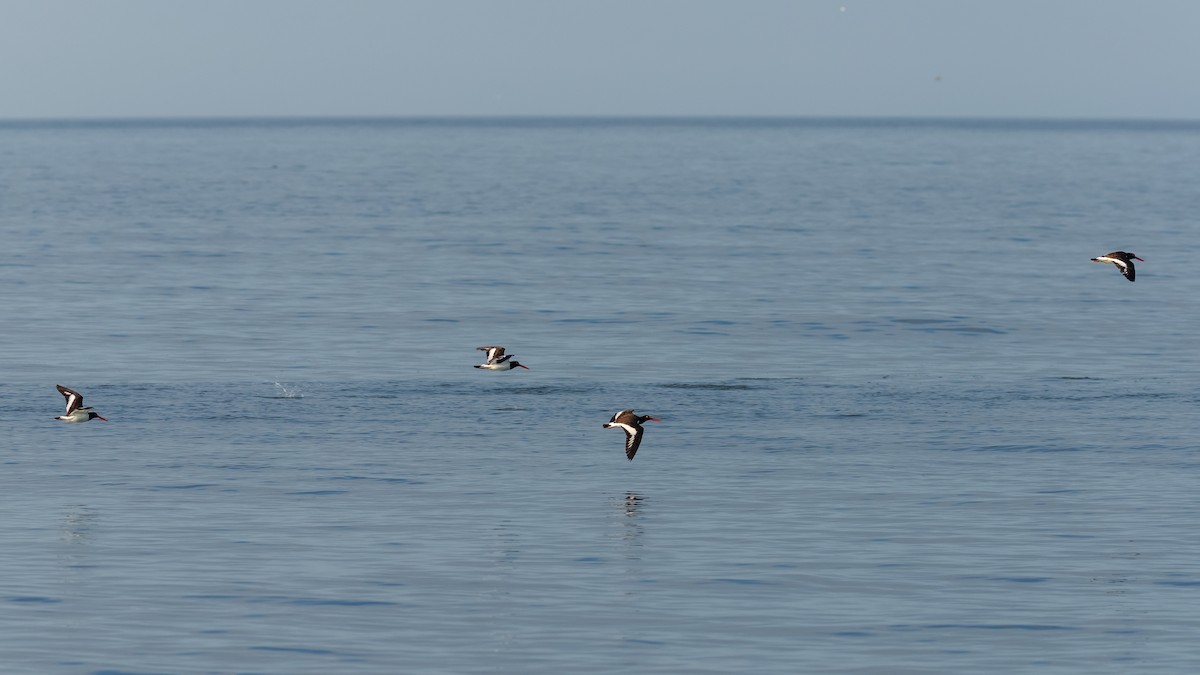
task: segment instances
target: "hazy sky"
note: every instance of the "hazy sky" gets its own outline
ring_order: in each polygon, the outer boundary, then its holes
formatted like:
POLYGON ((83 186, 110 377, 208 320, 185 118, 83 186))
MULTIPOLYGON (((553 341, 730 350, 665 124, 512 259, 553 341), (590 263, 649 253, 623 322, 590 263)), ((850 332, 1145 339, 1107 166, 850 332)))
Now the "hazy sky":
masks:
POLYGON ((1112 117, 1200 119, 1200 1, 1188 0, 403 0, 0 0, 0 118, 204 116, 415 115, 779 115, 1112 117))

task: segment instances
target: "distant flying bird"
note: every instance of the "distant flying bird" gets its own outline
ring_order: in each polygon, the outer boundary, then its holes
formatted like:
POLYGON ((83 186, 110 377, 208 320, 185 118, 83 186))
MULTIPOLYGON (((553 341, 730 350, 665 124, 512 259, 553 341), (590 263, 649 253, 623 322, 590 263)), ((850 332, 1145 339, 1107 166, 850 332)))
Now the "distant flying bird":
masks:
POLYGON ((485 351, 487 355, 485 363, 473 366, 476 368, 500 371, 507 371, 518 367, 528 369, 528 368, 511 357, 513 355, 505 355, 505 349, 501 346, 483 346, 476 349, 485 351))
POLYGON ((1131 282, 1135 281, 1136 274, 1134 265, 1132 261, 1134 259, 1145 262, 1144 260, 1133 253, 1121 251, 1115 251, 1091 259, 1092 262, 1109 263, 1114 263, 1124 276, 1131 282))
POLYGON ((66 401, 66 413, 53 419, 71 423, 81 423, 96 419, 108 421, 97 413, 93 411, 91 407, 86 407, 82 406, 83 396, 79 393, 61 385, 56 385, 57 389, 64 397, 66 401))
POLYGON ((618 427, 624 430, 626 437, 626 455, 628 460, 632 461, 640 445, 644 431, 641 423, 648 421, 660 422, 663 420, 647 415, 639 416, 634 414, 634 409, 625 409, 614 414, 608 422, 602 425, 605 429, 618 427))

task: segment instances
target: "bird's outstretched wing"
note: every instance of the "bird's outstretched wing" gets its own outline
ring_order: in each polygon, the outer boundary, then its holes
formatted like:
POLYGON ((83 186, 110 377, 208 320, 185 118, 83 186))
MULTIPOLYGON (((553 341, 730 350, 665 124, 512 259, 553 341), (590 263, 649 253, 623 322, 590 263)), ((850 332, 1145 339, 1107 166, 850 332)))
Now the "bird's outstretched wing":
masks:
POLYGON ((82 406, 83 396, 79 393, 61 385, 56 385, 57 390, 63 395, 66 401, 66 411, 65 416, 70 416, 74 411, 82 406))
POLYGON ((609 421, 609 424, 615 424, 619 418, 628 415, 632 416, 634 411, 633 409, 625 409, 613 414, 609 421))
POLYGON ((626 437, 626 455, 628 460, 632 461, 640 445, 644 431, 643 429, 624 424, 615 424, 620 427, 625 431, 626 437))
POLYGON ((486 363, 493 363, 503 359, 499 358, 504 356, 505 348, 501 346, 482 346, 477 348, 477 350, 481 350, 487 352, 486 363))
POLYGON ((1130 261, 1123 264, 1118 264, 1119 268, 1125 277, 1131 282, 1135 281, 1136 274, 1134 264, 1130 261))

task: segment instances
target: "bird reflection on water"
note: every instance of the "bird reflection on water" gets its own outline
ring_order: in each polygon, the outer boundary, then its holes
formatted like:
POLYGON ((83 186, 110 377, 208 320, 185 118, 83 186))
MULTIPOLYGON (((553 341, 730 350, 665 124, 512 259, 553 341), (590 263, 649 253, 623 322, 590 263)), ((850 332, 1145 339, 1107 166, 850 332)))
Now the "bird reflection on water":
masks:
POLYGON ((64 518, 62 529, 62 541, 70 543, 84 543, 96 517, 95 511, 88 506, 80 505, 72 505, 68 510, 64 518))
POLYGON ((76 504, 67 506, 61 522, 60 539, 61 543, 56 550, 56 568, 58 572, 57 581, 66 585, 64 588, 86 581, 90 575, 90 571, 96 566, 93 557, 95 553, 92 539, 98 516, 96 509, 86 505, 76 504))
POLYGON ((631 492, 627 492, 624 497, 623 503, 625 515, 631 517, 636 517, 643 498, 636 493, 631 492))
MULTIPOLYGON (((619 504, 625 517, 622 522, 622 542, 631 549, 639 549, 642 545, 641 539, 643 532, 643 525, 638 519, 644 504, 644 499, 640 494, 632 492, 626 492, 619 504)), ((640 558, 640 554, 635 550, 627 550, 626 555, 631 558, 636 559, 640 558)))

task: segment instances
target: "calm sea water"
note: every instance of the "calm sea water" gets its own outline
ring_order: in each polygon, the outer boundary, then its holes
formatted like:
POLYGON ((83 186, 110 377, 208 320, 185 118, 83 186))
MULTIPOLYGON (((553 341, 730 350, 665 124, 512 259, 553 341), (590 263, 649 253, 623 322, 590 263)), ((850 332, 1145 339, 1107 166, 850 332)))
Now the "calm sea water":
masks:
POLYGON ((1182 673, 1200 667, 1200 538, 1197 533, 1200 276, 1196 274, 1200 125, 1010 121, 786 120, 294 120, 0 124, 0 373, 0 669, 5 673, 730 673, 1182 673), (657 416, 634 463, 623 459, 623 436, 600 425, 625 406, 657 416), (63 426, 56 382, 77 388, 110 422, 63 426), (483 344, 503 344, 532 370, 493 374, 473 369, 483 344), (1087 258, 1121 248, 1141 255, 1136 284, 1087 258))

